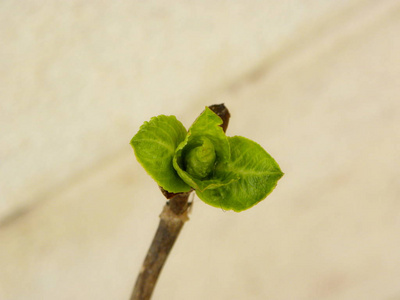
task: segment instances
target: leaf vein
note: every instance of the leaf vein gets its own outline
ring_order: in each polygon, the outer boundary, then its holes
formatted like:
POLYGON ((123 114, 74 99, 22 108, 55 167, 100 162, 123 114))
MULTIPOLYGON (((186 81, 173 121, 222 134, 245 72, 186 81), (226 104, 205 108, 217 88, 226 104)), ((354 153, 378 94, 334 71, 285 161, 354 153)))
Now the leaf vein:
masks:
POLYGON ((175 151, 174 147, 173 147, 169 144, 162 142, 158 140, 148 139, 137 139, 136 141, 140 142, 144 142, 155 143, 160 145, 169 150, 170 150, 171 153, 174 153, 175 151))

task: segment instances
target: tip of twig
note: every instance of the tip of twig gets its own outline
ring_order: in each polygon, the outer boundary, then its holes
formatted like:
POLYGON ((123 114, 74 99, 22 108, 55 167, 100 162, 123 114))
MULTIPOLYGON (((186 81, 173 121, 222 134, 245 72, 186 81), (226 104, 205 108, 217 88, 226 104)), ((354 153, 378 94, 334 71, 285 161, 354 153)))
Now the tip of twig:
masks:
POLYGON ((223 129, 225 133, 227 129, 229 123, 230 115, 229 111, 223 102, 222 104, 216 104, 209 106, 210 109, 222 119, 223 123, 221 126, 223 129))

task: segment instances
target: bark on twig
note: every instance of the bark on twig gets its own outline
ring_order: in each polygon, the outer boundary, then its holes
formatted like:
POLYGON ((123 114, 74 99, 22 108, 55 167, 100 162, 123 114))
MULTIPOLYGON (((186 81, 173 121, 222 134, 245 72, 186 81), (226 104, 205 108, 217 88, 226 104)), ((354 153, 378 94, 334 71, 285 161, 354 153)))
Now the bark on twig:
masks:
POLYGON ((147 254, 135 285, 131 300, 139 300, 150 299, 159 275, 170 252, 184 224, 184 222, 188 220, 188 199, 190 192, 188 193, 180 193, 173 196, 165 206, 160 216, 160 222, 157 231, 147 254))
MULTIPOLYGON (((192 191, 185 193, 170 193, 160 188, 164 195, 169 200, 166 204, 160 216, 160 222, 154 238, 144 261, 133 290, 130 300, 146 300, 150 299, 160 273, 171 250, 184 224, 188 219, 188 209, 190 205, 188 201, 189 196, 192 191)), ((209 108, 217 114, 223 121, 222 128, 226 132, 230 116, 229 112, 223 104, 209 106, 209 108)))

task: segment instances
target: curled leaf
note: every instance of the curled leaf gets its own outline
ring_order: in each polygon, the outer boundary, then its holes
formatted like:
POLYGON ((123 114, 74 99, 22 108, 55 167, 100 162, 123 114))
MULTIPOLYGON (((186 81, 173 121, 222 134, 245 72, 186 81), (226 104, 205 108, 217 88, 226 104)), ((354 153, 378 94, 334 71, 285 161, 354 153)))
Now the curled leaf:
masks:
POLYGON ((199 179, 203 179, 209 175, 210 175, 214 168, 216 159, 216 154, 215 149, 211 141, 207 137, 203 137, 199 139, 200 144, 188 151, 184 158, 184 164, 186 167, 186 172, 192 176, 199 179))
POLYGON ((195 189, 203 191, 209 189, 228 184, 232 181, 238 179, 236 175, 220 177, 214 172, 216 165, 229 161, 230 153, 228 140, 223 130, 220 126, 222 122, 221 118, 214 113, 207 106, 204 111, 196 120, 191 127, 184 141, 177 148, 173 161, 173 165, 180 177, 189 185, 195 189), (204 155, 204 161, 200 163, 200 156, 204 155), (215 152, 215 160, 213 157, 215 152))

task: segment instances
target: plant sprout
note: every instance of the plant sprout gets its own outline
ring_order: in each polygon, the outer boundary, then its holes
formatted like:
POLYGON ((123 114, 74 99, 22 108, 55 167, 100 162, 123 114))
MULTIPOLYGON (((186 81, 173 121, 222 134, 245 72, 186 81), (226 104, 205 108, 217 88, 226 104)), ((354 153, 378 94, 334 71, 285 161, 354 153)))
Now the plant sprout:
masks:
POLYGON ((176 193, 187 192, 194 189, 198 197, 207 204, 227 210, 233 210, 238 212, 248 209, 262 200, 272 191, 283 174, 275 160, 257 143, 241 136, 227 137, 221 127, 222 119, 207 106, 204 111, 187 131, 180 121, 174 116, 160 115, 143 124, 137 134, 132 138, 131 143, 137 159, 148 173, 162 188, 170 193, 176 193))
POLYGON ((130 300, 145 300, 150 299, 159 275, 172 248, 184 224, 188 219, 188 208, 192 205, 188 201, 189 196, 193 190, 201 200, 212 206, 238 212, 248 209, 263 200, 276 186, 283 174, 275 160, 257 143, 241 136, 227 137, 225 133, 230 117, 229 112, 224 104, 208 106, 187 131, 180 121, 174 116, 160 115, 143 124, 131 142, 137 159, 150 176, 155 180, 168 200, 160 216, 160 222, 156 233, 141 269, 130 300))

